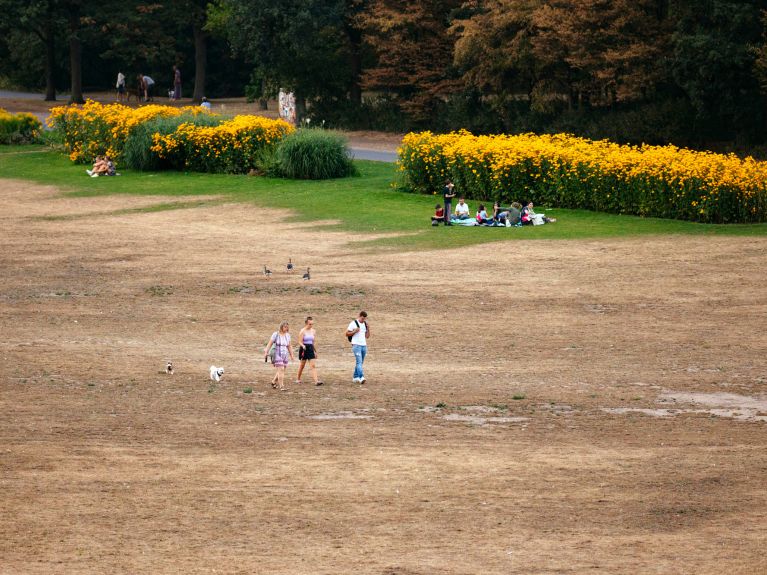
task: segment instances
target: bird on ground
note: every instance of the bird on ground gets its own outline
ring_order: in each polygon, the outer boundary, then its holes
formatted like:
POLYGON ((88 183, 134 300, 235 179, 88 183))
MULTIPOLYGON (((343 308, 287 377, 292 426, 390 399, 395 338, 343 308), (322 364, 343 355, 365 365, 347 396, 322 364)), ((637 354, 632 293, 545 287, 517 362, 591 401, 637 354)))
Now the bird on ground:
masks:
POLYGON ((294 270, 294 266, 292 262, 292 258, 289 258, 289 261, 287 265, 287 270, 288 272, 292 272, 294 270))
POLYGON ((272 271, 268 269, 266 265, 264 265, 264 269, 263 273, 266 278, 270 278, 272 274, 272 271))
POLYGON ((302 279, 307 281, 310 280, 311 276, 310 275, 310 268, 307 267, 307 269, 306 273, 303 274, 302 279))

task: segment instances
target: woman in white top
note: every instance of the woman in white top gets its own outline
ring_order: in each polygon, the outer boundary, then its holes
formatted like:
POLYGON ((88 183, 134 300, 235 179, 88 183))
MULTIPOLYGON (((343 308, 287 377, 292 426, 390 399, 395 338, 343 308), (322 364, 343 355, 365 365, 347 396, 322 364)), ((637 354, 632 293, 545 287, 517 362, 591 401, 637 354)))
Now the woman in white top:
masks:
POLYGON ((284 381, 285 370, 290 360, 294 361, 294 355, 290 344, 291 340, 289 332, 289 325, 287 321, 283 321, 279 326, 279 330, 273 333, 264 351, 265 362, 268 359, 270 351, 274 346, 275 350, 273 364, 275 368, 275 374, 271 382, 272 387, 276 389, 285 390, 284 381))

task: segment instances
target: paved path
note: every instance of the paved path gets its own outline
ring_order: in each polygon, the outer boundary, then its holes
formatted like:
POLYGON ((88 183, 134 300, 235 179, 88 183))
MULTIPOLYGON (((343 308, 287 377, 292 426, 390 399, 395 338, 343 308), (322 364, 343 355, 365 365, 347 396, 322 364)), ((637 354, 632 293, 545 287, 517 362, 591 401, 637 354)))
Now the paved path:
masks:
POLYGON ((368 160, 391 163, 396 162, 398 155, 394 152, 378 151, 352 147, 350 150, 355 159, 364 160, 368 160))

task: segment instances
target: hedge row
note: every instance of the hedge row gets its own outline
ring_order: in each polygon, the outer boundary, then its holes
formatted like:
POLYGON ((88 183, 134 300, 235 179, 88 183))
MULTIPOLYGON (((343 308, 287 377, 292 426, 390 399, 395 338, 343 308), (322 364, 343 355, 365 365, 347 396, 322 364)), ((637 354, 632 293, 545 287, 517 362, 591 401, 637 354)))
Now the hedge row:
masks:
POLYGON ((682 149, 672 146, 623 146, 606 141, 593 141, 564 134, 476 136, 462 131, 440 135, 427 132, 406 134, 399 151, 399 165, 404 177, 405 186, 413 191, 432 193, 440 191, 446 178, 452 179, 459 194, 476 199, 495 199, 505 203, 515 200, 530 200, 543 205, 713 223, 767 222, 767 163, 748 158, 682 149))

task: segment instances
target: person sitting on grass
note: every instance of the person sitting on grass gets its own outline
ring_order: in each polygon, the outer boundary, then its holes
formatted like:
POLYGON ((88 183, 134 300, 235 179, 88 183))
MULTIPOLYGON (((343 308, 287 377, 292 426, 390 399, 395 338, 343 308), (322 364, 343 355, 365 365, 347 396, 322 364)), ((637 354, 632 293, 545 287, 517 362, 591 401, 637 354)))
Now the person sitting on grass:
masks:
POLYGON ((108 156, 98 156, 95 161, 91 170, 86 170, 89 176, 93 177, 104 176, 116 176, 116 170, 113 160, 108 156))
POLYGON ((494 225, 495 222, 493 218, 489 217, 484 205, 485 204, 480 204, 476 215, 477 223, 480 225, 494 225))
POLYGON ((498 224, 502 225, 506 225, 508 218, 509 213, 507 209, 502 208, 498 202, 496 201, 493 206, 493 220, 498 224))
POLYGON ((444 220, 444 210, 441 204, 435 204, 435 214, 431 218, 432 226, 438 226, 440 222, 444 220))
POLYGON ((106 162, 104 157, 100 155, 96 157, 90 170, 86 169, 87 174, 92 177, 98 177, 98 174, 103 171, 106 171, 106 162))
POLYGON ((556 218, 548 218, 543 214, 535 214, 533 202, 531 201, 526 204, 521 213, 521 221, 522 225, 540 225, 546 223, 551 223, 556 222, 556 218))
POLYGON ((461 220, 465 220, 470 218, 469 214, 470 210, 468 204, 466 204, 464 198, 459 198, 459 202, 456 206, 454 214, 455 219, 461 220))

